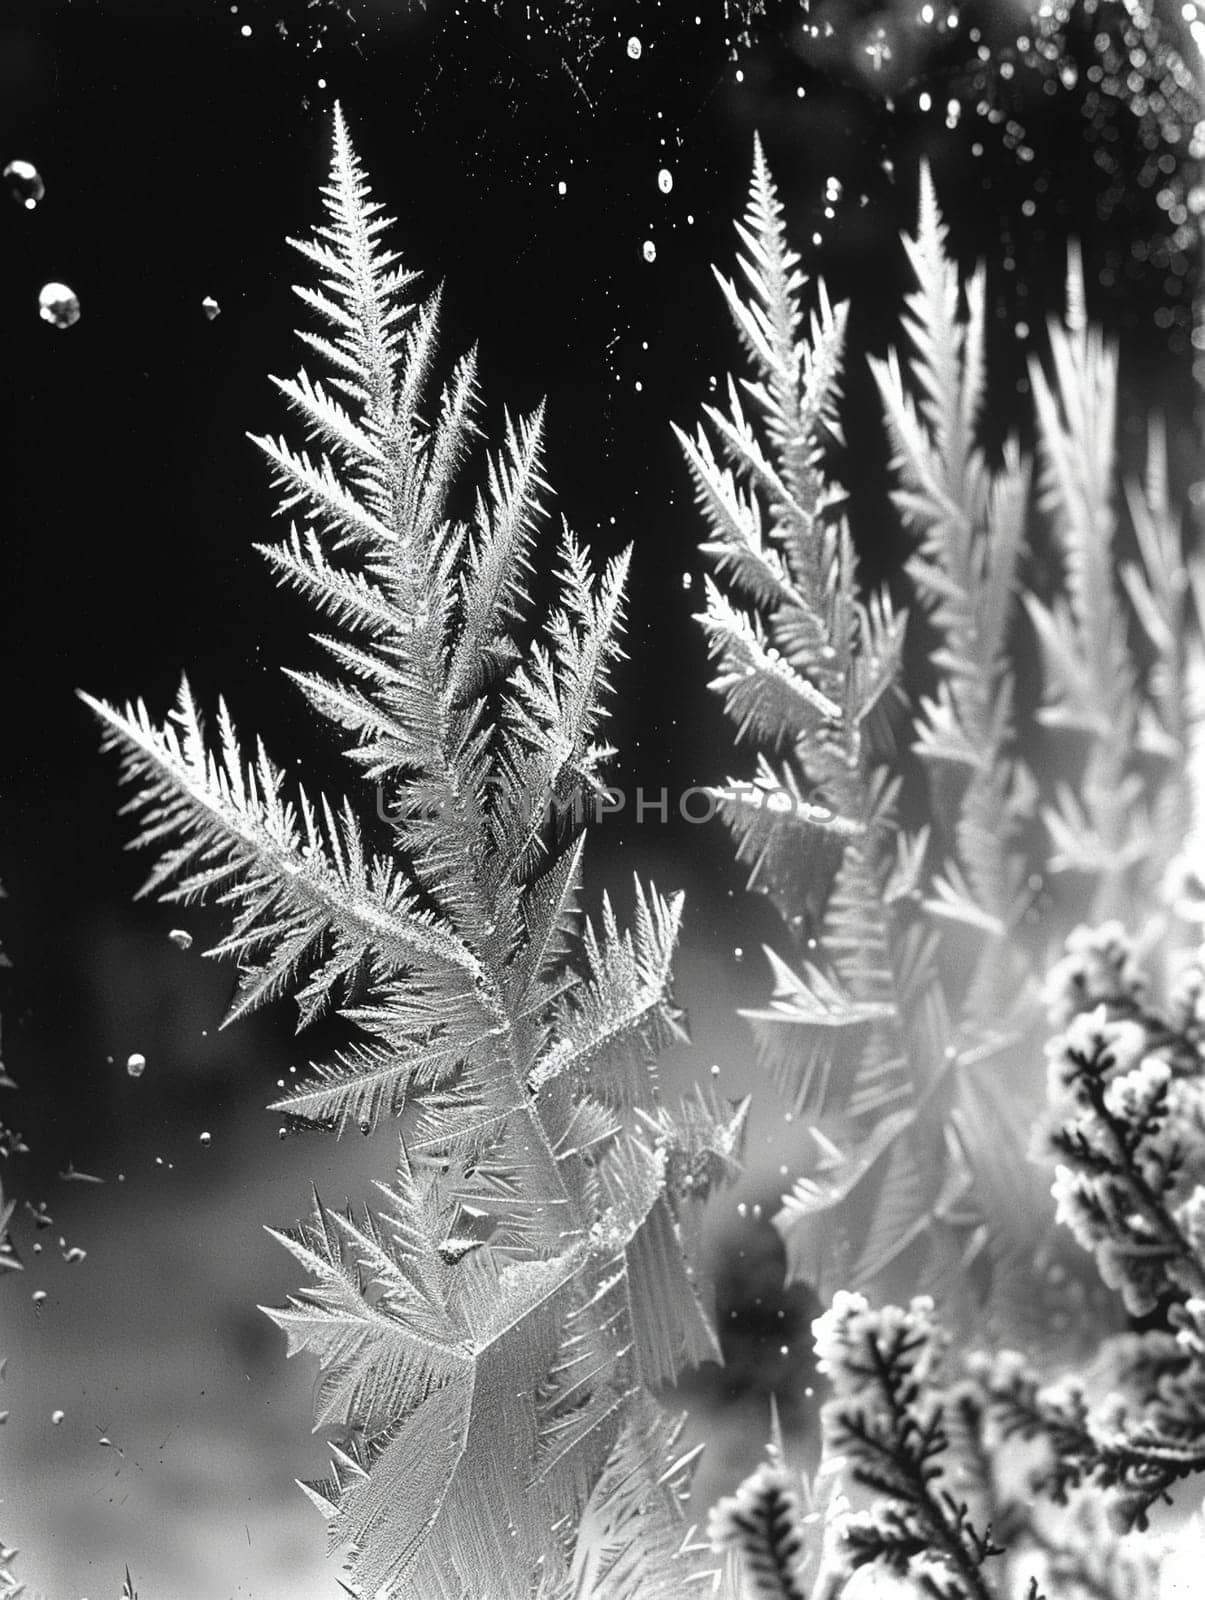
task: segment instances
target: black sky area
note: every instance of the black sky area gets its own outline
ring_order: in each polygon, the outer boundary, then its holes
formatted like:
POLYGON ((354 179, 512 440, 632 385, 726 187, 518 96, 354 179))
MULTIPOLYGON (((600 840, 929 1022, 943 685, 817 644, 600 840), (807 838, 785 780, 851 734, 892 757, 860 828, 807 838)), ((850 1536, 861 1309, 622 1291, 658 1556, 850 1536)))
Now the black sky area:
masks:
MULTIPOLYGON (((277 667, 314 663, 303 606, 276 590, 252 543, 281 534, 264 463, 245 435, 291 428, 266 374, 296 371, 301 310, 289 288, 306 270, 284 241, 315 223, 336 96, 408 263, 445 287, 444 355, 479 344, 488 429, 546 397, 554 506, 601 557, 633 543, 632 616, 613 724, 619 782, 653 791, 720 779, 738 763, 704 687, 698 521, 669 423, 690 427, 737 353, 709 265, 730 271, 756 127, 784 190, 793 240, 836 298, 853 300, 843 472, 868 577, 893 575, 903 546, 883 503, 886 451, 865 372, 865 351, 882 350, 897 320, 905 274, 897 234, 914 216, 918 158, 929 156, 960 260, 987 257, 996 330, 991 431, 1024 418, 1022 316, 1035 331, 1058 302, 1067 237, 1084 238, 1091 307, 1123 341, 1129 414, 1162 404, 1181 452, 1192 436, 1187 313, 1193 278, 1131 250, 1165 220, 1140 172, 1159 156, 1123 107, 1089 116, 1082 87, 1049 93, 1036 70, 1001 79, 974 63, 969 28, 996 45, 1018 31, 1015 11, 965 6, 956 36, 917 37, 880 82, 860 42, 877 15, 868 5, 770 5, 734 64, 721 0, 607 7, 542 4, 243 4, 7 2, 0 13, 0 163, 28 158, 44 173, 47 198, 33 213, 0 195, 6 697, 0 935, 14 962, 4 997, 5 1042, 34 1163, 87 1162, 118 1116, 105 1061, 183 982, 162 937, 174 914, 130 906, 140 866, 123 853, 115 774, 73 689, 167 708, 183 669, 207 708, 225 693, 240 725, 319 783, 342 784, 338 763, 277 667), (83 305, 79 324, 62 333, 38 321, 37 290, 49 279, 69 283, 83 305), (916 104, 926 83, 936 105, 967 99, 956 129, 916 104), (843 184, 835 220, 822 218, 827 177, 843 184), (992 124, 969 109, 986 94, 1008 117, 992 124), (1023 161, 1004 136, 1016 118, 1033 156, 1023 161)), ((621 818, 594 855, 594 883, 618 882, 647 860, 692 891, 689 940, 724 950, 768 928, 764 911, 727 898, 742 882, 718 829, 637 827, 621 818)), ((280 1053, 278 1015, 213 1048, 209 1071, 229 1073, 249 1046, 280 1053)), ((193 963, 187 1005, 215 1017, 231 975, 193 963)), ((1096 25, 1080 22, 1072 43, 1083 53, 1096 25)), ((201 1094, 201 1067, 176 1092, 201 1094)), ((217 919, 191 915, 201 939, 217 919)))

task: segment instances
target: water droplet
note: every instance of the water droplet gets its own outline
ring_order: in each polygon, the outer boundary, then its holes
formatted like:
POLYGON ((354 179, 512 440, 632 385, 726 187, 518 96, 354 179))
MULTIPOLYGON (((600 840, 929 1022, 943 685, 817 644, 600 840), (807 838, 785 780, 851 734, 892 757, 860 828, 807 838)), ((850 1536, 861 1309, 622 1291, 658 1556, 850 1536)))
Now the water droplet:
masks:
POLYGON ((170 941, 178 948, 182 950, 187 950, 191 948, 193 943, 193 936, 184 929, 172 929, 168 936, 170 941))
POLYGON ((58 329, 64 330, 74 325, 80 318, 80 304, 77 296, 67 285, 52 281, 43 287, 39 295, 39 314, 44 321, 58 329))
POLYGON ((682 588, 685 590, 691 590, 693 583, 693 575, 688 572, 684 572, 681 578, 682 588))
POLYGON ((649 263, 655 262, 657 253, 655 243, 651 240, 645 240, 642 246, 642 255, 644 260, 649 263))
POLYGON ((211 1143, 211 1134, 207 1131, 203 1131, 199 1137, 199 1141, 202 1146, 208 1147, 211 1143))
POLYGON ((628 57, 633 60, 637 60, 641 58, 643 47, 640 38, 636 36, 632 36, 628 38, 626 49, 628 57))
POLYGON ((567 184, 563 179, 557 183, 557 191, 559 195, 564 196, 567 192, 567 184))
POLYGON ((47 1292, 44 1290, 35 1290, 31 1296, 32 1302, 36 1309, 40 1310, 47 1300, 47 1292))
POLYGON ((3 172, 3 177, 8 184, 13 197, 27 209, 33 211, 46 195, 44 181, 34 165, 24 160, 17 159, 8 163, 3 172))
POLYGON ((657 181, 660 192, 667 195, 672 191, 673 185, 673 175, 669 170, 664 168, 659 171, 657 181))
POLYGON ((217 300, 212 296, 205 296, 201 303, 201 309, 207 320, 211 322, 220 315, 221 308, 217 300))
POLYGON ((129 1055, 127 1062, 127 1074, 133 1078, 139 1078, 146 1069, 146 1057, 141 1053, 135 1052, 129 1055))
POLYGON ((61 1425, 65 1418, 65 1412, 61 1409, 55 1409, 51 1415, 51 1423, 56 1426, 61 1425))
POLYGON ((713 1063, 710 1068, 710 1076, 717 1077, 720 1073, 720 1067, 718 1063, 713 1063))

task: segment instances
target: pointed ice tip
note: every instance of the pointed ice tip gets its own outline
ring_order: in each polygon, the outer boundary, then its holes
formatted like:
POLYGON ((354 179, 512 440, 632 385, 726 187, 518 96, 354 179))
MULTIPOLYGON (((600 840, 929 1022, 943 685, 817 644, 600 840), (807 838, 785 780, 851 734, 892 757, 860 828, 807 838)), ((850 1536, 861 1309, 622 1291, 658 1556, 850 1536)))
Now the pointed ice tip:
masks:
POLYGON ((770 1415, 770 1437, 768 1445, 768 1454, 772 1462, 777 1466, 785 1468, 786 1464, 785 1443, 782 1430, 780 1414, 775 1393, 771 1392, 769 1397, 770 1415))
POLYGON ((1070 238, 1067 245, 1066 299, 1066 326, 1071 333, 1082 333, 1086 326, 1086 292, 1081 247, 1078 239, 1070 238))
POLYGON ((922 155, 919 163, 918 174, 918 222, 925 217, 927 212, 932 212, 936 207, 936 196, 931 166, 927 157, 922 155))

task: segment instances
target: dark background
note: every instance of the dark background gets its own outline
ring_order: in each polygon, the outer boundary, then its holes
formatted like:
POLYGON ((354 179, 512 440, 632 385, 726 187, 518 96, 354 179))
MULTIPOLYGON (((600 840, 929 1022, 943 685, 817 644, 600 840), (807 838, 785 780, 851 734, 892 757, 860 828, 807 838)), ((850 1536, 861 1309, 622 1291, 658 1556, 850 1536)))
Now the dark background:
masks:
MULTIPOLYGON (((289 1066, 321 1053, 322 1039, 293 1046, 287 1006, 219 1034, 231 974, 198 958, 218 918, 131 904, 139 867, 124 854, 113 770, 73 689, 165 710, 185 668, 204 706, 225 693, 241 726, 330 788, 344 781, 308 711, 276 669, 312 662, 303 607, 276 590, 251 544, 278 531, 264 463, 244 435, 289 427, 265 375, 295 370, 300 261, 284 242, 315 223, 336 94, 409 265, 445 285, 444 352, 479 342, 489 424, 548 397, 548 472, 561 512, 600 556, 634 543, 631 626, 613 726, 619 785, 672 794, 741 766, 705 689, 696 516, 669 422, 690 428, 737 355, 710 266, 730 272, 756 128, 761 131, 806 269, 853 303, 843 475, 867 578, 894 580, 903 544, 884 502, 885 447, 863 360, 893 337, 905 276, 898 235, 913 219, 919 158, 930 159, 959 260, 987 259, 993 322, 989 438, 1026 424, 1025 363, 1060 300, 1067 237, 1083 239, 1091 309, 1123 344, 1125 449, 1134 452, 1149 407, 1166 410, 1182 476, 1195 446, 1191 352, 1196 263, 1190 79, 1176 70, 1173 45, 1192 50, 1178 6, 1145 31, 1119 5, 1077 6, 1041 31, 1018 5, 768 4, 746 27, 737 4, 363 3, 8 0, 0 17, 0 161, 33 160, 47 185, 36 211, 0 202, 5 701, 0 936, 14 963, 2 992, 6 1065, 20 1086, 1 1109, 30 1148, 7 1159, 4 1187, 48 1205, 54 1227, 14 1224, 27 1272, 0 1283, 0 1355, 11 1349, 0 1478, 26 1478, 17 1507, 30 1579, 75 1594, 92 1562, 144 1561, 176 1594, 293 1593, 321 1539, 287 1480, 322 1463, 303 1454, 305 1373, 283 1375, 277 1336, 251 1306, 283 1295, 294 1273, 257 1231, 305 1208, 304 1180, 370 1164, 364 1145, 342 1156, 311 1140, 280 1146, 265 1104, 289 1066), (250 1497, 245 1569, 231 1568, 229 1506, 206 1533, 165 1530, 170 1508, 218 1482, 250 1497), (95 1433, 134 1411, 145 1426, 142 1515, 133 1515, 95 1433), (38 320, 37 292, 49 279, 67 282, 83 305, 78 325, 60 332, 38 320), (90 1259, 67 1268, 57 1241, 65 1227, 90 1259), (48 1413, 66 1390, 82 1398, 53 1432, 48 1413), (108 1180, 103 1187, 63 1182, 68 1163, 108 1180), (188 955, 165 938, 179 924, 198 936, 188 955), (143 1079, 123 1071, 131 1050, 149 1058, 143 1079), (164 1418, 179 1454, 154 1454, 164 1418)), ((756 946, 774 924, 745 896, 720 831, 627 816, 600 828, 590 887, 625 886, 634 867, 690 894, 682 974, 698 1047, 674 1067, 683 1080, 717 1062, 731 1094, 749 1083, 746 1043, 732 1007, 764 992, 756 946)), ((739 1243, 765 1304, 738 1273, 730 1285, 732 1391, 802 1388, 803 1300, 773 1294, 773 1240, 749 1218, 739 1243)), ((763 1124, 745 1197, 774 1198, 790 1136, 763 1124)))

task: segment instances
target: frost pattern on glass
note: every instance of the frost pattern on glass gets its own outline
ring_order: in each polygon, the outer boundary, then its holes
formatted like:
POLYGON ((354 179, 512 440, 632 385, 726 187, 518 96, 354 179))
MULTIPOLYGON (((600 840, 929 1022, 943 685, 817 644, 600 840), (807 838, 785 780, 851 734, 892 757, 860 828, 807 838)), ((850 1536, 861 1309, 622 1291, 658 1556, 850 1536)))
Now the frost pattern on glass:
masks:
POLYGON ((261 438, 284 503, 301 521, 264 553, 277 575, 327 614, 334 671, 291 675, 343 744, 353 772, 389 798, 390 824, 381 846, 365 835, 376 807, 294 791, 261 745, 245 748, 223 703, 211 744, 187 683, 167 723, 90 700, 131 783, 147 846, 172 845, 150 881, 171 903, 215 895, 235 911, 234 930, 218 949, 240 965, 232 1018, 292 988, 304 1025, 358 979, 353 1015, 363 1037, 274 1103, 287 1124, 368 1130, 406 1110, 413 1119, 377 1212, 336 1213, 317 1200, 310 1219, 279 1234, 312 1281, 274 1321, 318 1362, 317 1422, 340 1430, 330 1477, 307 1489, 350 1556, 358 1592, 514 1600, 673 1595, 712 1574, 712 1553, 685 1536, 680 1505, 690 1466, 649 1396, 718 1351, 686 1252, 708 1193, 733 1171, 745 1112, 698 1092, 673 1114, 657 1099, 654 1058, 684 1035, 669 987, 681 904, 637 882, 630 930, 605 900, 597 924, 580 916, 584 808, 600 785, 602 705, 619 645, 627 555, 598 571, 569 531, 560 536, 553 609, 533 620, 527 587, 549 491, 542 475, 543 410, 509 422, 485 465, 471 527, 448 518, 448 493, 469 460, 481 410, 473 357, 462 358, 432 396, 440 298, 416 301, 338 113, 324 227, 296 245, 322 283, 299 291, 323 326, 305 340, 334 370, 330 389, 306 373, 279 385, 314 447, 261 438))
POLYGON ((1022 1286, 1048 1224, 1043 1195, 1022 1177, 1027 1131, 999 1084, 1021 1070, 1042 1030, 1037 996, 1045 950, 1026 945, 1035 870, 1073 873, 1090 888, 1078 914, 1108 916, 1135 886, 1161 884, 1199 809, 1186 761, 1185 689, 1199 627, 1168 505, 1161 433, 1153 427, 1148 480, 1130 489, 1144 557, 1125 582, 1162 666, 1148 681, 1126 639, 1112 550, 1116 356, 1085 320, 1077 260, 1071 261, 1067 328, 1053 331, 1056 381, 1031 364, 1039 427, 1038 490, 1058 530, 1066 567, 1054 599, 1025 594, 1047 685, 1042 720, 1078 731, 1086 755, 1076 785, 1045 796, 1015 750, 1009 646, 1032 467, 1012 442, 992 468, 968 425, 983 409, 984 275, 959 285, 929 177, 923 174, 917 236, 905 241, 916 284, 907 301, 904 354, 874 364, 893 448, 897 506, 917 545, 907 571, 940 641, 938 690, 912 708, 914 747, 931 776, 928 826, 914 833, 899 821, 897 747, 904 620, 883 592, 860 598, 852 547, 823 445, 836 420, 844 320, 818 285, 812 317, 802 311, 803 278, 760 147, 743 233, 742 277, 723 291, 757 372, 684 448, 709 530, 703 549, 717 569, 703 620, 718 673, 714 684, 741 736, 759 752, 751 780, 727 784, 720 805, 757 888, 770 896, 791 935, 791 957, 770 953, 774 995, 751 1015, 761 1057, 791 1106, 825 1141, 822 1168, 796 1185, 777 1218, 791 1275, 831 1293, 906 1283, 936 1289, 952 1250, 992 1244, 990 1314, 1043 1316, 1022 1286), (1047 854, 1035 862, 1027 850, 1037 820, 1047 832, 1047 854), (1145 761, 1143 729, 1158 728, 1162 762, 1145 761), (952 963, 949 937, 977 942, 952 963))

